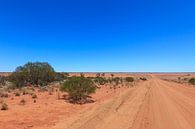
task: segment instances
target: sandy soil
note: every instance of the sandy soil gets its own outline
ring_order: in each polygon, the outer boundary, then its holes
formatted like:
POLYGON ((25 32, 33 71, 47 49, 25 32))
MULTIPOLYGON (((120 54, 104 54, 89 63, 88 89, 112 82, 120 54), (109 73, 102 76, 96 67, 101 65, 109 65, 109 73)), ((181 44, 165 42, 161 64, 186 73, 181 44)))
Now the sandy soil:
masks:
POLYGON ((134 87, 130 88, 122 88, 115 90, 111 90, 106 87, 98 90, 96 94, 92 95, 92 96, 96 103, 92 103, 83 105, 75 105, 67 103, 62 100, 56 100, 56 94, 52 95, 48 95, 48 93, 38 95, 37 103, 34 104, 30 96, 25 97, 27 104, 23 106, 18 105, 19 100, 25 96, 15 97, 13 101, 10 98, 6 100, 10 107, 9 111, 0 111, 0 129, 70 129, 195 129, 195 88, 186 85, 163 80, 153 74, 148 81, 140 82, 134 87))
POLYGON ((51 129, 195 129, 195 88, 183 86, 183 85, 172 82, 163 81, 153 76, 149 81, 140 83, 137 87, 131 88, 123 92, 121 92, 116 96, 102 103, 93 106, 88 109, 88 108, 75 117, 68 121, 62 121, 51 129))
MULTIPOLYGON (((84 105, 77 105, 71 104, 65 101, 62 97, 65 93, 60 93, 61 99, 58 99, 58 92, 53 92, 53 95, 49 95, 49 93, 47 92, 34 92, 37 94, 38 98, 36 99, 36 103, 34 103, 34 100, 31 95, 22 95, 18 97, 17 97, 12 93, 10 93, 9 98, 3 99, 5 101, 8 105, 9 109, 6 111, 1 111, 0 109, 0 129, 46 129, 56 125, 59 121, 71 119, 78 114, 84 109, 86 109, 98 104, 99 103, 112 98, 114 96, 121 92, 125 91, 128 88, 126 87, 115 90, 105 86, 106 87, 100 88, 102 89, 97 89, 96 93, 92 95, 92 100, 96 101, 93 103, 88 103, 84 105), (23 98, 26 102, 27 103, 25 105, 21 105, 20 102, 23 98)), ((3 98, 0 98, 1 101, 2 99, 3 98)))

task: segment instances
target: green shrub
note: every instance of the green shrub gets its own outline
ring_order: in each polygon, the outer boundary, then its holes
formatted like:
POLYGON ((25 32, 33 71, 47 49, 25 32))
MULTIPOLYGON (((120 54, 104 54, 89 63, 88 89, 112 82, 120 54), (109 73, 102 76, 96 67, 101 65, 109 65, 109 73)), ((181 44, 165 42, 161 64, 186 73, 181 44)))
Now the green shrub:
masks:
POLYGON ((191 78, 189 81, 190 84, 195 85, 195 78, 191 78))
POLYGON ((96 87, 92 80, 89 79, 84 77, 71 77, 70 79, 65 82, 64 83, 60 88, 61 92, 62 91, 68 92, 70 100, 70 102, 75 103, 81 103, 86 102, 88 95, 92 94, 90 93, 95 93, 96 87))
POLYGON ((55 81, 59 81, 60 82, 65 80, 66 78, 67 80, 67 76, 63 73, 56 73, 55 76, 55 81))
POLYGON ((109 81, 102 77, 96 77, 94 80, 94 82, 99 84, 100 85, 104 85, 109 81))
POLYGON ((55 80, 55 73, 54 69, 47 63, 37 62, 34 63, 30 62, 23 66, 17 67, 15 71, 9 77, 9 81, 13 82, 16 86, 17 87, 22 87, 30 84, 31 85, 38 85, 42 86, 46 85, 51 82, 55 80))
POLYGON ((134 78, 132 77, 126 77, 125 80, 127 82, 133 82, 134 80, 134 78))
POLYGON ((120 81, 121 83, 121 78, 118 77, 114 77, 112 80, 113 83, 114 81, 115 85, 119 85, 120 81))

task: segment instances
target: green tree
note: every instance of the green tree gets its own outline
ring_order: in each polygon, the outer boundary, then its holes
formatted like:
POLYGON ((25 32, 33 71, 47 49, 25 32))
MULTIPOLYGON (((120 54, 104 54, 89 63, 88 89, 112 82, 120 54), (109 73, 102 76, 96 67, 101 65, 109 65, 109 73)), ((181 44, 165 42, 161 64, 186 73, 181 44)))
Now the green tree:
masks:
POLYGON ((44 86, 51 82, 55 80, 55 72, 51 65, 47 64, 49 63, 41 62, 33 62, 35 63, 30 62, 22 66, 17 67, 15 71, 9 76, 9 80, 15 84, 17 86, 15 87, 20 87, 31 84, 32 85, 37 85, 44 86))
POLYGON ((60 90, 63 91, 68 92, 70 100, 70 102, 75 103, 81 104, 86 102, 88 95, 92 94, 90 93, 95 93, 96 87, 92 80, 84 77, 71 77, 70 79, 65 82, 64 83, 61 87, 60 90))

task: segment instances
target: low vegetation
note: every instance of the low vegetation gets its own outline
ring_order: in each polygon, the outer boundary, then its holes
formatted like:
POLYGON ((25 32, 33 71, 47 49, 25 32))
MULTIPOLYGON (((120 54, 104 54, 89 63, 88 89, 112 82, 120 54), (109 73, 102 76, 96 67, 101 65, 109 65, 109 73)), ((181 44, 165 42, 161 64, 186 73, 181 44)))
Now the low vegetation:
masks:
MULTIPOLYGON (((48 63, 44 62, 29 62, 25 64, 25 65, 17 67, 14 72, 10 75, 6 77, 4 76, 0 76, 0 97, 5 98, 12 94, 16 96, 27 95, 31 95, 31 96, 35 103, 37 98, 36 91, 41 92, 48 92, 49 95, 53 95, 55 91, 54 90, 54 89, 58 91, 60 85, 60 90, 63 92, 67 92, 69 95, 69 102, 77 104, 81 104, 85 103, 89 100, 90 96, 89 95, 96 92, 96 88, 101 88, 101 86, 110 86, 111 89, 121 88, 121 86, 128 85, 126 86, 130 85, 130 83, 134 81, 134 78, 130 77, 122 78, 123 77, 118 77, 113 74, 110 74, 110 77, 106 77, 104 73, 98 73, 97 72, 96 77, 85 77, 85 73, 81 73, 79 77, 74 76, 72 77, 67 73, 62 72, 60 73, 55 72, 54 68, 48 63), (124 82, 128 82, 129 83, 124 83, 124 82)), ((21 106, 25 104, 25 100, 23 98, 20 102, 21 106)))
POLYGON ((134 78, 132 77, 127 77, 125 78, 126 82, 133 82, 134 80, 134 78))
POLYGON ((64 80, 68 79, 69 74, 67 73, 56 73, 55 76, 55 81, 60 82, 64 81, 64 80))
POLYGON ((25 99, 20 100, 20 104, 19 102, 20 105, 25 105, 26 103, 25 99))
POLYGON ((32 99, 34 99, 38 98, 36 94, 32 94, 32 99))
POLYGON ((4 91, 0 91, 0 97, 3 98, 8 98, 9 95, 7 95, 9 94, 4 91))
POLYGON ((109 82, 108 81, 106 78, 105 78, 98 76, 97 77, 93 79, 96 84, 100 85, 104 85, 109 82))
POLYGON ((1 106, 1 110, 8 110, 8 105, 5 103, 4 102, 1 106))
POLYGON ((82 76, 80 77, 72 77, 68 80, 61 86, 60 90, 63 91, 67 92, 69 94, 69 98, 70 102, 80 104, 86 103, 87 102, 87 98, 89 94, 95 93, 96 87, 94 83, 91 79, 86 78, 82 76))
POLYGON ((189 81, 190 84, 195 85, 195 78, 191 78, 189 81))
POLYGON ((20 92, 18 90, 15 94, 15 96, 20 96, 20 92))
POLYGON ((140 80, 145 81, 147 81, 147 78, 143 77, 140 77, 140 80))

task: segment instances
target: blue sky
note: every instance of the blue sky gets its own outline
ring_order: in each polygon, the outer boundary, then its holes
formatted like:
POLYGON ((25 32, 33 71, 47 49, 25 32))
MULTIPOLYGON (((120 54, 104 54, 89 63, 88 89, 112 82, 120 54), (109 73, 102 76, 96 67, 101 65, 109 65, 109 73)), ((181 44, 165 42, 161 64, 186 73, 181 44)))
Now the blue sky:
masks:
POLYGON ((195 72, 195 9, 195 2, 191 0, 163 0, 153 1, 149 0, 145 1, 141 0, 16 0, 0 0, 0 71, 13 71, 17 66, 22 65, 29 61, 41 61, 48 62, 54 67, 56 71, 87 72, 120 72, 195 72))

